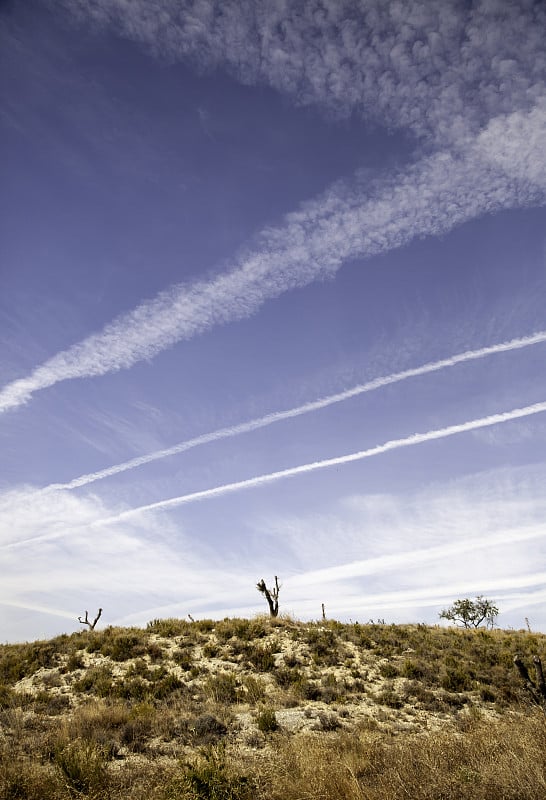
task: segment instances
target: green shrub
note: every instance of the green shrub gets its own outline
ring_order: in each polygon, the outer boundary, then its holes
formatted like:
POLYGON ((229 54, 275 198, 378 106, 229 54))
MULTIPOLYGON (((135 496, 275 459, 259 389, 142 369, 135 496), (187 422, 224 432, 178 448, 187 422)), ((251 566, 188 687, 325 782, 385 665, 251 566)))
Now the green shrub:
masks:
POLYGON ((35 713, 49 715, 53 716, 58 715, 66 711, 70 706, 70 698, 65 694, 54 694, 45 690, 41 690, 35 695, 33 704, 35 713))
POLYGON ((472 677, 460 667, 447 669, 440 682, 443 689, 452 692, 463 692, 472 688, 472 677))
POLYGON ((325 703, 329 704, 341 700, 346 694, 346 687, 344 683, 336 679, 335 675, 331 674, 327 674, 321 681, 320 690, 320 697, 325 703))
POLYGON ((329 731, 334 731, 340 728, 341 724, 338 718, 335 714, 327 713, 320 711, 317 716, 319 721, 315 727, 316 730, 329 731))
POLYGON ((245 654, 247 658, 256 669, 261 672, 267 672, 273 670, 275 667, 275 660, 274 655, 277 650, 274 645, 264 646, 256 646, 250 645, 245 654))
POLYGON ((423 671, 420 665, 414 661, 410 659, 406 659, 400 671, 401 676, 411 680, 418 680, 423 677, 423 671))
POLYGON ((480 699, 485 702, 495 702, 496 698, 496 693, 492 691, 489 687, 484 686, 480 688, 480 699))
POLYGON ((273 709, 267 708, 259 712, 256 717, 256 724, 259 730, 264 733, 268 733, 277 730, 279 726, 277 720, 275 711, 273 709))
POLYGON ((223 723, 211 714, 202 714, 187 726, 193 737, 194 741, 201 744, 210 744, 216 742, 227 733, 227 728, 223 723))
POLYGON ((391 688, 387 688, 378 694, 375 699, 378 704, 387 706, 394 709, 398 709, 402 708, 403 704, 403 699, 391 688))
POLYGON ((192 623, 192 627, 195 627, 199 632, 204 633, 208 633, 214 630, 216 624, 214 620, 205 619, 203 620, 199 620, 192 623))
POLYGON ((160 645, 155 642, 149 642, 146 647, 146 653, 149 657, 152 662, 156 663, 164 660, 165 656, 164 650, 160 645))
POLYGON ((150 684, 146 681, 139 677, 135 677, 121 680, 114 685, 109 693, 114 696, 128 700, 136 700, 141 701, 146 699, 150 693, 150 684))
POLYGON ((324 630, 310 629, 305 637, 313 659, 317 664, 333 666, 338 663, 344 655, 339 646, 339 639, 335 631, 328 629, 324 630))
POLYGON ((76 795, 85 794, 89 795, 100 791, 106 786, 107 778, 105 759, 101 748, 95 744, 77 739, 60 747, 54 754, 54 763, 61 773, 70 791, 76 795))
POLYGON ((206 681, 203 688, 205 692, 214 702, 227 705, 236 702, 238 698, 237 683, 237 679, 233 673, 220 673, 216 675, 209 677, 206 681))
POLYGON ((93 693, 101 697, 105 697, 111 694, 113 686, 113 674, 110 666, 106 665, 91 668, 84 673, 79 680, 75 681, 73 685, 74 691, 78 693, 93 693))
POLYGON ((399 673, 397 667, 393 664, 387 662, 380 665, 379 670, 381 676, 390 679, 398 677, 399 673))
POLYGON ((136 633, 119 633, 110 639, 105 641, 101 648, 101 653, 111 658, 116 661, 125 661, 143 655, 146 650, 145 644, 142 640, 142 636, 136 633))
POLYGON ((243 679, 243 684, 244 692, 241 696, 251 705, 261 701, 265 695, 265 688, 263 682, 259 679, 257 679, 252 676, 248 676, 243 679))
POLYGON ((85 666, 82 654, 78 651, 74 651, 69 657, 66 663, 65 668, 65 672, 72 672, 78 669, 82 669, 85 666))
POLYGON ((191 651, 187 648, 179 648, 172 653, 172 657, 176 664, 186 671, 190 671, 193 665, 193 660, 191 651))
POLYGON ((14 700, 14 692, 10 687, 0 683, 0 709, 6 708, 11 706, 14 700))
POLYGON ((159 700, 167 698, 176 691, 183 688, 185 684, 175 675, 171 673, 165 675, 159 680, 152 684, 151 688, 151 692, 154 698, 159 700))
POLYGON ((187 633, 191 626, 191 623, 181 619, 173 618, 169 618, 165 619, 156 619, 147 623, 146 630, 151 633, 154 633, 162 637, 169 638, 182 635, 187 633))
POLYGON ((214 658, 218 656, 220 652, 220 648, 218 644, 214 642, 208 642, 203 648, 203 656, 206 658, 214 658))
POLYGON ((227 766, 223 747, 214 747, 205 752, 196 764, 186 766, 182 778, 174 780, 168 788, 165 796, 166 800, 212 800, 254 800, 256 787, 253 780, 247 777, 231 773, 227 766))

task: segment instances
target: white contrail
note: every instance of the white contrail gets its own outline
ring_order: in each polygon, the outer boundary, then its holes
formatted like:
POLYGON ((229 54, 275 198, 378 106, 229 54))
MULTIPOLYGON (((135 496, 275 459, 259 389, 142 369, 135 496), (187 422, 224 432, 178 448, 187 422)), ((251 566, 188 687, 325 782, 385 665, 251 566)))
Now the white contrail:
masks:
POLYGON ((404 438, 395 439, 368 449, 350 454, 309 463, 200 491, 195 492, 156 502, 125 511, 110 517, 90 523, 90 527, 101 526, 128 519, 148 511, 173 508, 190 503, 268 484, 284 479, 330 467, 342 465, 372 457, 386 452, 427 442, 537 414, 546 411, 546 400, 529 406, 476 419, 423 433, 416 433, 404 438))
POLYGON ((0 413, 26 403, 36 392, 66 380, 103 375, 130 367, 142 359, 150 359, 165 349, 221 324, 246 318, 256 313, 266 301, 336 273, 347 260, 357 257, 368 258, 405 245, 418 237, 442 235, 471 219, 491 212, 545 202, 546 190, 543 144, 546 127, 546 104, 514 119, 510 116, 495 120, 477 137, 461 143, 460 153, 438 152, 369 187, 358 183, 335 185, 314 201, 303 205, 297 212, 287 215, 279 226, 263 230, 252 249, 233 263, 230 269, 209 280, 174 286, 106 325, 103 329, 48 359, 29 375, 9 383, 0 390, 0 413), (514 136, 509 155, 493 145, 505 133, 514 136))
POLYGON ((89 484, 170 456, 176 455, 196 447, 257 430, 273 424, 319 410, 355 397, 408 379, 425 375, 464 363, 546 342, 546 331, 540 331, 533 334, 473 350, 469 350, 443 359, 374 379, 338 393, 283 411, 276 412, 233 426, 222 428, 176 444, 170 447, 137 457, 101 470, 82 475, 64 483, 53 483, 36 492, 36 494, 75 489, 89 484))
POLYGON ((395 439, 368 449, 350 454, 314 462, 195 492, 141 506, 79 526, 72 526, 57 532, 29 538, 1 545, 0 549, 9 549, 24 545, 57 539, 79 530, 101 527, 133 518, 150 511, 174 508, 182 505, 268 484, 287 478, 334 466, 339 466, 379 455, 389 451, 411 446, 494 425, 537 414, 546 411, 546 400, 532 405, 472 420, 423 433, 416 433, 404 438, 395 439))

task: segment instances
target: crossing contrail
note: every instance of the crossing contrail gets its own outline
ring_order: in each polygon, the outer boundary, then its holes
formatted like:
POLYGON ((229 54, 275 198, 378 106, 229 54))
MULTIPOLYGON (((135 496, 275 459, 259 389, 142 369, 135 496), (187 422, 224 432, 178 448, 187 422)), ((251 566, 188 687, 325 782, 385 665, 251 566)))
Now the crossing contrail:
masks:
POLYGON ((203 445, 254 431, 279 422, 317 411, 366 393, 409 379, 440 371, 463 363, 477 360, 493 355, 516 350, 546 342, 546 331, 539 331, 528 336, 515 338, 510 340, 473 350, 468 350, 443 359, 374 379, 346 390, 282 411, 274 412, 249 421, 215 430, 151 453, 133 458, 124 462, 90 473, 82 475, 64 483, 53 483, 38 491, 39 494, 55 491, 72 490, 167 457, 173 456, 203 445))
POLYGON ((265 303, 288 292, 336 274, 347 261, 356 258, 370 258, 410 243, 417 237, 439 236, 474 218, 505 209, 546 203, 546 173, 543 155, 546 126, 546 108, 542 100, 532 111, 494 118, 479 135, 461 142, 456 150, 438 151, 365 187, 358 177, 348 183, 331 185, 324 193, 285 217, 277 226, 264 228, 243 254, 235 257, 228 268, 209 279, 174 285, 111 321, 106 326, 46 360, 27 375, 0 388, 0 414, 29 402, 35 393, 67 380, 97 377, 131 367, 142 360, 150 359, 179 342, 189 340, 220 325, 254 316, 265 303), (506 140, 511 143, 508 149, 497 144, 506 140))
POLYGON ((416 433, 407 437, 390 440, 383 444, 361 451, 332 458, 317 461, 257 476, 247 479, 183 495, 137 507, 91 523, 90 528, 126 520, 149 511, 174 508, 190 503, 273 483, 283 479, 335 466, 339 466, 373 457, 391 451, 491 426, 534 415, 546 411, 546 400, 529 406, 487 416, 423 433, 416 433))
POLYGON ((98 528, 128 520, 150 511, 164 510, 240 491, 274 483, 280 480, 334 466, 339 466, 373 457, 391 451, 449 437, 455 435, 531 416, 546 411, 546 400, 532 405, 475 419, 422 433, 416 433, 403 438, 394 439, 368 449, 336 457, 313 462, 273 472, 199 491, 186 494, 140 506, 79 526, 71 526, 58 531, 4 544, 0 549, 11 549, 19 546, 58 539, 80 530, 98 528))

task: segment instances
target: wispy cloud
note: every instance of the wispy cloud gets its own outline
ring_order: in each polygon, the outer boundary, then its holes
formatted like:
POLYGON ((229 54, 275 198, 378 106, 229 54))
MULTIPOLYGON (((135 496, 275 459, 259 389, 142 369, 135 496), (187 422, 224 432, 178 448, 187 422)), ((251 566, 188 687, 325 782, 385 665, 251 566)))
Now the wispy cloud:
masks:
POLYGON ((432 547, 409 550, 315 570, 297 574, 284 582, 288 584, 296 584, 300 587, 311 585, 318 585, 377 574, 382 574, 401 569, 412 570, 434 562, 441 562, 452 557, 524 542, 541 539, 546 540, 546 532, 542 524, 518 527, 517 529, 509 528, 487 536, 475 536, 445 543, 432 547))
POLYGON ((373 0, 361 4, 346 0, 326 4, 317 0, 306 0, 290 4, 274 0, 183 0, 176 4, 160 0, 151 14, 148 0, 135 0, 129 4, 121 0, 49 0, 80 19, 114 29, 120 35, 145 45, 153 53, 175 60, 191 61, 201 68, 223 67, 244 84, 268 84, 300 104, 319 104, 342 116, 354 111, 388 125, 408 128, 420 135, 437 141, 456 141, 468 133, 476 133, 493 117, 515 111, 529 111, 544 90, 545 58, 542 33, 546 28, 546 11, 543 4, 484 0, 469 5, 459 0, 445 0, 441 5, 405 0, 395 3, 373 0))
POLYGON ((546 331, 539 331, 531 335, 456 354, 449 357, 368 381, 348 389, 293 408, 268 414, 258 418, 236 425, 216 430, 142 456, 137 457, 101 470, 79 476, 67 482, 50 484, 37 492, 41 494, 79 488, 126 471, 140 467, 164 458, 180 454, 190 449, 257 430, 279 422, 317 411, 366 393, 409 379, 426 375, 462 364, 502 353, 514 351, 546 342, 546 331))
MULTIPOLYGON (((177 614, 204 616, 247 615, 262 610, 254 584, 265 570, 277 569, 278 553, 282 551, 282 608, 305 618, 319 616, 321 600, 326 602, 328 615, 365 619, 375 615, 434 619, 441 607, 462 594, 493 593, 503 613, 538 602, 546 580, 541 567, 545 541, 544 468, 538 467, 473 475, 447 484, 435 484, 408 495, 356 496, 343 499, 322 518, 306 509, 299 520, 287 519, 290 527, 283 534, 283 510, 269 528, 263 519, 258 526, 263 539, 276 542, 274 560, 264 555, 264 547, 254 553, 246 541, 218 543, 214 548, 205 546, 197 530, 167 516, 125 520, 103 527, 100 536, 89 524, 115 515, 97 498, 62 494, 41 498, 34 504, 22 503, 16 515, 0 513, 0 529, 22 537, 38 526, 51 535, 65 524, 70 539, 61 541, 53 536, 29 549, 25 559, 17 549, 3 551, 5 573, 0 590, 0 617, 4 637, 18 639, 17 615, 34 611, 35 636, 58 632, 63 616, 77 628, 76 618, 86 607, 98 605, 105 607, 104 624, 117 622, 141 624, 154 617, 177 614), (322 548, 323 536, 332 538, 329 548, 322 548)), ((505 616, 502 624, 512 624, 518 617, 505 616)))
MULTIPOLYGON (((396 176, 388 176, 372 186, 338 184, 317 199, 302 206, 299 211, 287 215, 282 225, 262 231, 252 250, 241 256, 229 270, 210 280, 174 286, 110 323, 102 330, 47 360, 27 377, 11 382, 0 391, 0 412, 22 405, 36 392, 65 380, 102 375, 129 367, 143 359, 149 359, 179 341, 189 339, 213 327, 250 316, 267 301, 290 290, 333 275, 350 258, 369 257, 406 244, 418 236, 439 235, 468 220, 501 209, 546 201, 546 178, 544 174, 543 143, 546 133, 546 106, 525 116, 509 128, 518 138, 513 147, 514 162, 507 165, 505 155, 488 147, 487 131, 469 143, 463 154, 443 152, 425 158, 396 176)), ((495 120, 501 127, 513 120, 495 120)))

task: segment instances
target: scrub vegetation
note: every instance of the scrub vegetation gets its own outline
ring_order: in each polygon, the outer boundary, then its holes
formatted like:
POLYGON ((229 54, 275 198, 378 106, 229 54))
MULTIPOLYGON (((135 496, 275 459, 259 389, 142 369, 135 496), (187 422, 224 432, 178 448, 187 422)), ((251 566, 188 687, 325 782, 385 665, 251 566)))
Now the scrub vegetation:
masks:
POLYGON ((0 797, 9 800, 67 800, 74 798, 153 800, 247 800, 393 800, 410 797, 414 800, 537 800, 546 796, 546 717, 513 661, 531 666, 546 655, 546 636, 530 632, 383 624, 303 623, 283 616, 215 621, 153 620, 145 629, 112 627, 86 630, 47 641, 0 646, 0 797))

